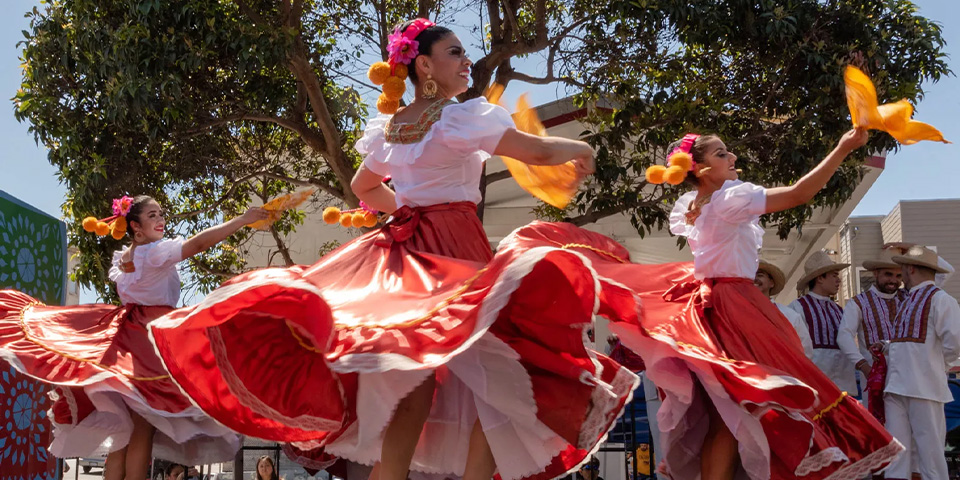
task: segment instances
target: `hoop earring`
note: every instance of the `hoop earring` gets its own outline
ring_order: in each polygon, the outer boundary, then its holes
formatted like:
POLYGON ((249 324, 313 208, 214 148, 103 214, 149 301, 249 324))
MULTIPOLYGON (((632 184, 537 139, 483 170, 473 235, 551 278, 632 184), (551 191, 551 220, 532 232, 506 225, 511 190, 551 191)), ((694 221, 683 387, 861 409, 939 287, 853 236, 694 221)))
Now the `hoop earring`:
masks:
POLYGON ((133 238, 135 242, 139 242, 143 236, 143 233, 139 231, 138 231, 134 233, 134 238, 133 238))
POLYGON ((437 82, 433 80, 431 75, 429 73, 427 80, 423 83, 422 88, 422 96, 427 99, 432 99, 437 96, 438 88, 437 82))

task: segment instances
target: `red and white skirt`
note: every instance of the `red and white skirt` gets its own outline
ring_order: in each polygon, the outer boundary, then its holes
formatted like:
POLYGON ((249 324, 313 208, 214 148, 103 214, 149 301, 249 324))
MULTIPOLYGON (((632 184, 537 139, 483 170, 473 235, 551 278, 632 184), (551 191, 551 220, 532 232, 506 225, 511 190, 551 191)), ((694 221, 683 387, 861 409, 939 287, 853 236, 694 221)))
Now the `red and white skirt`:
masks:
POLYGON ((128 444, 133 428, 130 409, 158 428, 154 438, 153 453, 155 457, 190 465, 230 460, 239 448, 239 437, 192 405, 166 373, 149 340, 146 324, 173 309, 169 307, 130 305, 120 307, 102 304, 61 307, 44 305, 26 294, 13 290, 0 290, 0 356, 24 374, 55 386, 51 394, 54 400, 49 416, 55 430, 50 452, 60 458, 97 456, 121 449, 128 444))
POLYGON ((300 460, 327 459, 330 454, 369 466, 379 460, 383 433, 400 401, 433 374, 438 382, 432 406, 410 469, 427 474, 463 475, 472 426, 479 420, 495 458, 501 479, 550 479, 575 469, 600 444, 637 386, 637 376, 589 348, 586 333, 601 302, 598 282, 583 254, 553 246, 529 249, 521 242, 492 255, 473 203, 457 203, 399 210, 385 227, 360 237, 325 256, 316 265, 258 270, 231 279, 194 307, 177 310, 150 324, 152 339, 169 372, 196 405, 227 426, 247 435, 296 444, 300 460))
MULTIPOLYGON (((564 228, 563 238, 583 246, 583 254, 591 260, 601 286, 599 314, 611 319, 610 327, 626 346, 642 355, 647 373, 665 397, 658 413, 662 450, 660 469, 668 478, 685 479, 700 477, 700 452, 709 422, 708 401, 712 403, 738 441, 742 469, 740 479, 860 479, 887 466, 904 448, 855 400, 840 390, 805 356, 800 341, 786 318, 747 278, 694 279, 692 263, 645 265, 623 263, 601 245, 608 239, 591 232, 564 228)), ((520 231, 528 245, 556 243, 554 238, 539 237, 540 231, 520 231)))

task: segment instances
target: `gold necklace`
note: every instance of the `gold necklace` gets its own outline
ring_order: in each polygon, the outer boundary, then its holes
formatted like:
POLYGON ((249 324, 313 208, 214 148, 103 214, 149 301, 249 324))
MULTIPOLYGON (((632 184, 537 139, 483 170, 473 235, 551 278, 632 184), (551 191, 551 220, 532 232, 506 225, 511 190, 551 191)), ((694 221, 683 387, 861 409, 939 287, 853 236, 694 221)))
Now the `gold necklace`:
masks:
POLYGON ((704 206, 710 202, 712 198, 712 193, 707 195, 695 198, 688 207, 688 211, 685 215, 686 224, 690 225, 694 225, 696 219, 700 216, 703 205, 704 206))

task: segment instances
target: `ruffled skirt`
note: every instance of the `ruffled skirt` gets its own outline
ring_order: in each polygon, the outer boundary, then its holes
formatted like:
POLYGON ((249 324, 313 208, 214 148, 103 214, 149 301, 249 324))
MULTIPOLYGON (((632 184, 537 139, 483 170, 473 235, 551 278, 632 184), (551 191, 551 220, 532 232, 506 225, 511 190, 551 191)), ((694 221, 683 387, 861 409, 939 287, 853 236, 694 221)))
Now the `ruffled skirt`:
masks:
POLYGON ((287 452, 317 469, 336 456, 367 465, 379 461, 383 434, 401 400, 432 375, 438 380, 432 406, 410 469, 427 474, 463 475, 471 429, 479 419, 503 479, 550 479, 576 468, 603 439, 637 386, 637 376, 589 348, 586 333, 600 304, 598 284, 583 255, 557 247, 529 248, 520 242, 493 255, 471 203, 400 209, 385 227, 355 239, 308 267, 275 268, 251 272, 229 280, 194 307, 178 310, 151 324, 151 336, 169 372, 196 405, 227 426, 247 435, 296 444, 287 452))
POLYGON ((99 304, 63 307, 47 306, 16 290, 1 290, 0 295, 0 356, 24 374, 55 386, 50 395, 54 400, 50 415, 55 434, 49 451, 60 458, 97 456, 121 449, 128 444, 133 428, 130 409, 158 428, 154 440, 154 456, 188 465, 230 460, 239 448, 239 437, 191 405, 166 373, 148 338, 146 323, 172 310, 168 307, 129 305, 121 307, 99 304))

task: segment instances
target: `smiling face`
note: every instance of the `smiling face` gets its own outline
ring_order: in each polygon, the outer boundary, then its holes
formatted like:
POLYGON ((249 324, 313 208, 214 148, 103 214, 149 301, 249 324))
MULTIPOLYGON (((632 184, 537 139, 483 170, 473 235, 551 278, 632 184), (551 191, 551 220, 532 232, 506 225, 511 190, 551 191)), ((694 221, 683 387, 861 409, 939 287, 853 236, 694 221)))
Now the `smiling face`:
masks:
POLYGON ((266 480, 271 480, 273 473, 273 463, 271 459, 267 458, 261 458, 257 465, 257 471, 261 479, 266 480))
POLYGON ((764 271, 761 270, 756 273, 754 283, 761 291, 764 295, 769 297, 774 285, 773 279, 764 271))
POLYGON ((900 269, 895 269, 883 268, 875 271, 876 287, 880 292, 887 294, 893 294, 899 289, 902 279, 902 274, 900 269))
POLYGON ((165 220, 163 211, 158 203, 153 200, 146 201, 142 208, 138 213, 136 219, 130 219, 129 223, 131 231, 133 232, 135 241, 145 244, 160 240, 164 235, 165 220))
POLYGON ((466 55, 465 51, 458 37, 453 32, 445 35, 431 45, 431 53, 418 56, 416 60, 419 81, 422 82, 429 78, 433 79, 437 84, 439 95, 449 98, 459 95, 467 90, 470 78, 470 69, 472 62, 466 55))
POLYGON ((710 136, 701 144, 696 144, 694 157, 697 162, 695 169, 704 173, 698 178, 700 182, 719 186, 728 180, 738 180, 735 164, 737 156, 727 150, 726 146, 722 140, 714 136, 710 136), (710 170, 703 170, 708 166, 710 170))

